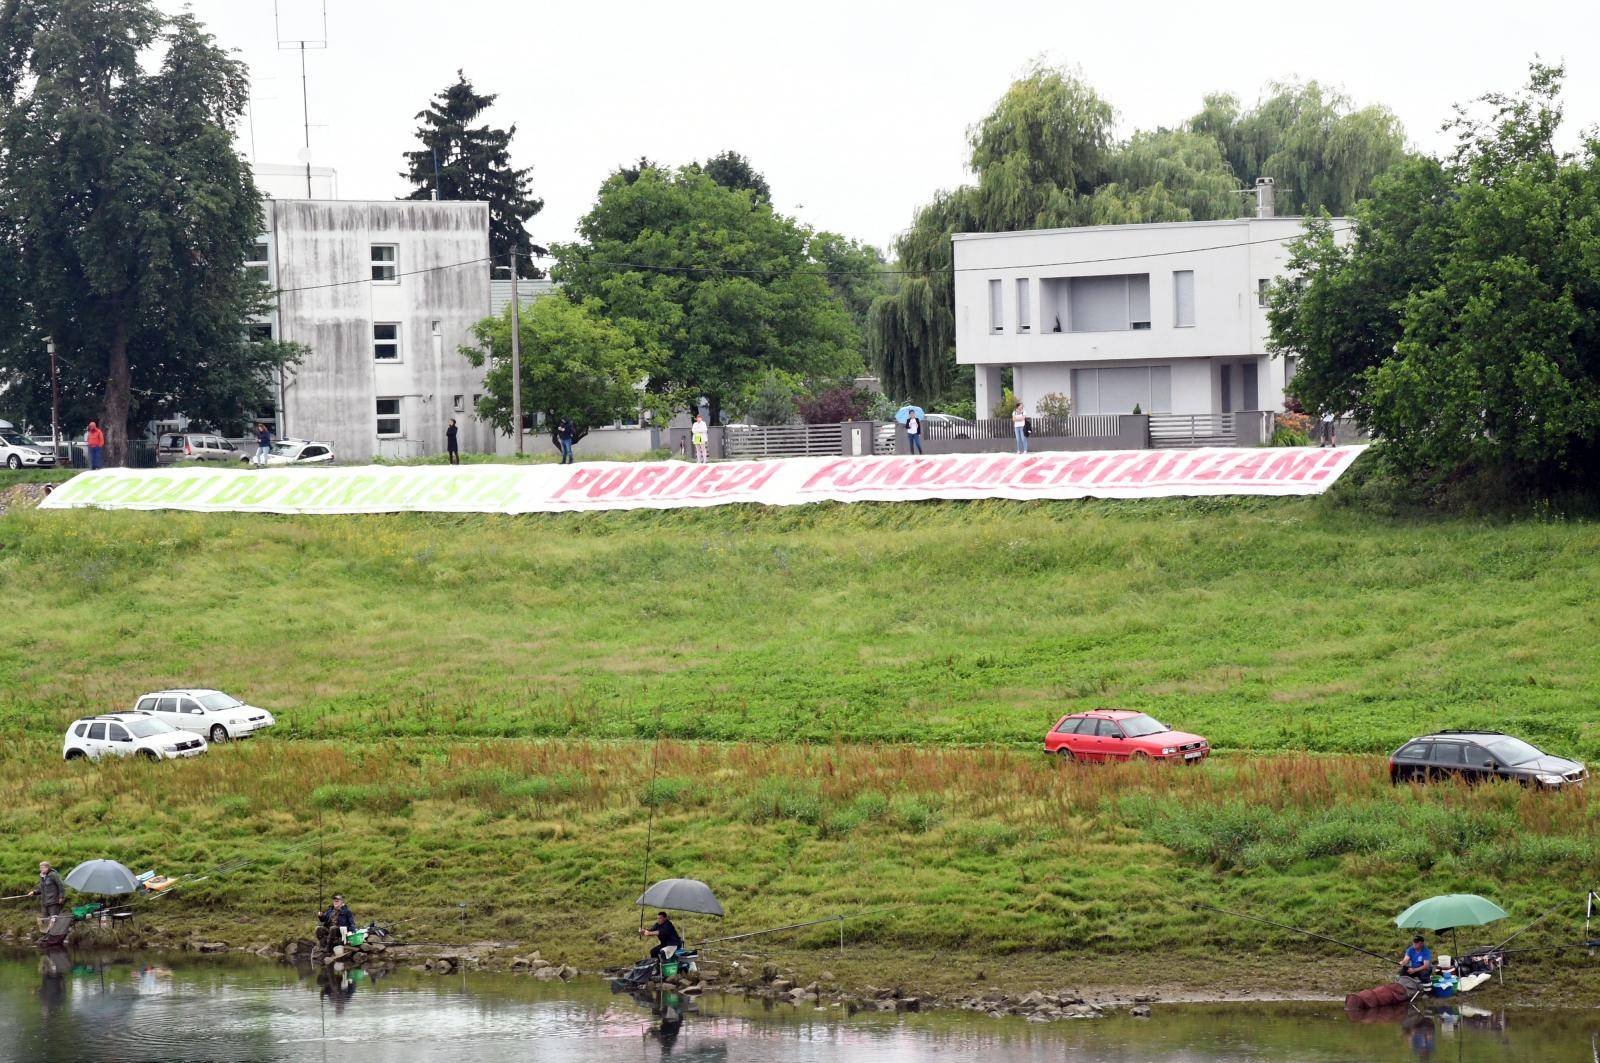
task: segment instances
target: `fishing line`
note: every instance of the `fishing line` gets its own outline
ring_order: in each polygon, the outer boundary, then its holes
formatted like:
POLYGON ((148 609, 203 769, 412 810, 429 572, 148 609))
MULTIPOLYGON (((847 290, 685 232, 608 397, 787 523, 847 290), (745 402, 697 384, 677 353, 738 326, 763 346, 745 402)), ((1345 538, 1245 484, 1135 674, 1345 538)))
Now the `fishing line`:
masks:
MULTIPOLYGON (((642 869, 641 898, 649 888, 649 870, 653 838, 653 824, 658 795, 654 792, 659 764, 659 751, 661 739, 660 708, 658 704, 655 715, 656 731, 655 741, 652 750, 652 767, 650 784, 647 794, 649 813, 647 824, 647 838, 642 869)), ((640 905, 639 914, 639 930, 644 931, 645 915, 644 908, 640 905)))
POLYGON ((1396 961, 1391 957, 1382 955, 1338 939, 1264 918, 1231 911, 1199 902, 1190 903, 1190 909, 1205 909, 1243 919, 1277 927, 1317 939, 1333 943, 1379 960, 1392 967, 1396 961))

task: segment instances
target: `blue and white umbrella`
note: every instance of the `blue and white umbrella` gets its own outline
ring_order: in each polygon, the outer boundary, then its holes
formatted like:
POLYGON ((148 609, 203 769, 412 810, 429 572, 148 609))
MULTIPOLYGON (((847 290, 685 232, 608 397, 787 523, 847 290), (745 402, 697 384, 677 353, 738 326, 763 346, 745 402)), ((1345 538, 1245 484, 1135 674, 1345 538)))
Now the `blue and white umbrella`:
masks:
POLYGON ((912 405, 907 405, 902 407, 896 412, 895 417, 897 422, 903 424, 907 422, 910 417, 914 416, 920 420, 924 420, 926 415, 920 406, 912 405))

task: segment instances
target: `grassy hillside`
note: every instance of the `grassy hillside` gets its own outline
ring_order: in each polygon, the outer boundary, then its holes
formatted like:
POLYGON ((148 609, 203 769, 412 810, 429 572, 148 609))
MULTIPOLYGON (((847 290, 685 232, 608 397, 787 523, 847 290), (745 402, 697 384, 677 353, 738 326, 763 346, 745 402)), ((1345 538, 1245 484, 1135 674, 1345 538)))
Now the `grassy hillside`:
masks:
MULTIPOLYGON (((268 738, 228 747, 186 764, 61 764, 43 742, 7 743, 0 752, 0 863, 20 888, 41 855, 65 865, 103 854, 177 875, 248 859, 260 862, 198 883, 176 899, 147 901, 138 922, 145 932, 251 942, 304 933, 319 893, 345 892, 359 917, 401 920, 414 941, 524 941, 589 967, 638 953, 633 908, 650 853, 648 876, 692 875, 712 882, 730 913, 726 924, 684 920, 695 939, 836 914, 894 908, 847 924, 848 939, 882 965, 866 979, 944 980, 905 958, 948 950, 938 971, 1004 971, 1049 956, 1057 984, 1080 984, 1082 959, 1117 957, 1149 979, 1183 966, 1204 983, 1214 963, 1272 949, 1267 968, 1280 973, 1284 957, 1340 953, 1281 931, 1189 909, 1199 900, 1317 927, 1376 950, 1398 949, 1403 936, 1388 923, 1405 904, 1434 892, 1483 891, 1526 922, 1558 903, 1566 909, 1525 939, 1531 944, 1571 941, 1578 930, 1586 875, 1600 856, 1587 794, 1545 795, 1508 787, 1392 790, 1368 757, 1222 757, 1197 770, 1057 764, 1037 754, 992 749, 663 743, 656 748, 591 742, 286 741, 268 738), (326 838, 321 883, 315 839, 326 838)), ((787 955, 810 947, 819 963, 835 968, 836 925, 738 948, 787 955)), ((1345 978, 1377 980, 1384 970, 1369 960, 1345 978)), ((1295 985, 1336 991, 1343 982, 1298 978, 1295 985)), ((22 925, 15 903, 0 925, 22 925)))
POLYGON ((0 573, 11 623, 0 651, 0 731, 50 733, 75 714, 128 706, 140 691, 181 683, 219 686, 277 710, 286 733, 305 737, 481 736, 869 741, 1033 745, 1060 711, 1106 705, 1142 708, 1236 749, 1385 752, 1416 731, 1445 726, 1499 726, 1576 755, 1600 757, 1594 698, 1600 687, 1600 526, 1589 523, 1404 522, 1371 518, 1315 500, 1195 500, 1151 503, 902 504, 539 517, 429 516, 290 518, 153 513, 17 512, 0 519, 0 573))

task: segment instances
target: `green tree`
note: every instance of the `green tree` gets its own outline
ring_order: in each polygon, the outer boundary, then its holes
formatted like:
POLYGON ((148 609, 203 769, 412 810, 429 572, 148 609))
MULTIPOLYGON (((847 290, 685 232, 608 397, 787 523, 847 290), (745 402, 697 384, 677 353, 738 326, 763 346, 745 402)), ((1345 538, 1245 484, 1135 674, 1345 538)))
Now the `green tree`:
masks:
POLYGON ((10 280, 0 286, 0 361, 19 378, 34 412, 49 389, 42 336, 54 336, 61 364, 65 410, 96 406, 112 464, 126 461, 130 424, 177 411, 219 423, 270 401, 269 380, 293 349, 250 342, 243 322, 261 303, 265 291, 242 267, 262 224, 258 193, 233 144, 233 128, 249 95, 246 72, 189 15, 163 16, 149 0, 29 0, 0 5, 0 254, 10 280))
POLYGON ((763 175, 754 169, 748 158, 735 151, 728 150, 710 158, 698 168, 719 185, 733 191, 749 191, 756 202, 771 203, 771 194, 769 184, 763 175))
POLYGON ((580 222, 581 242, 555 248, 560 264, 553 273, 570 299, 595 302, 611 320, 638 322, 666 354, 649 387, 680 410, 706 397, 715 421, 723 404, 747 392, 760 374, 772 368, 802 379, 837 379, 850 376, 859 367, 858 340, 849 312, 807 250, 810 233, 747 192, 725 189, 693 166, 672 173, 644 164, 635 172, 619 171, 605 182, 593 207, 580 222))
POLYGON ((1600 268, 1600 142, 1591 135, 1579 153, 1564 156, 1554 149, 1562 69, 1535 64, 1527 90, 1512 96, 1492 94, 1478 101, 1490 113, 1479 119, 1464 109, 1456 122, 1460 147, 1449 162, 1416 161, 1377 183, 1372 200, 1357 209, 1355 239, 1341 247, 1324 224, 1312 230, 1295 251, 1299 276, 1275 289, 1269 314, 1276 349, 1298 353, 1301 369, 1292 387, 1312 408, 1350 408, 1377 431, 1398 468, 1422 480, 1440 482, 1474 471, 1517 472, 1544 489, 1595 481, 1600 448, 1600 268))
POLYGON ((787 375, 776 370, 768 370, 760 375, 754 382, 750 390, 743 398, 739 408, 742 417, 746 422, 759 425, 789 425, 796 419, 797 413, 796 399, 800 389, 796 382, 787 375))
MULTIPOLYGON (((524 414, 542 414, 554 445, 556 427, 562 418, 572 419, 575 442, 593 428, 635 418, 641 409, 643 384, 659 365, 660 353, 637 327, 626 327, 605 319, 596 303, 581 304, 552 295, 525 306, 519 316, 521 392, 524 414)), ((508 435, 512 432, 511 311, 509 304, 501 315, 484 319, 473 328, 477 346, 463 346, 458 351, 476 367, 490 363, 477 413, 508 435)))
POLYGON ((532 195, 532 168, 514 168, 510 161, 510 144, 517 126, 502 129, 475 123, 498 97, 478 93, 459 69, 457 80, 433 98, 428 107, 414 116, 423 123, 415 132, 423 147, 405 154, 407 169, 401 176, 416 187, 406 198, 413 200, 441 199, 485 201, 489 206, 490 250, 496 261, 508 260, 510 253, 517 252, 520 276, 543 277, 533 260, 535 255, 545 255, 546 249, 534 244, 525 224, 542 210, 544 201, 532 195))
POLYGON ((1374 105, 1356 110, 1349 98, 1313 82, 1274 82, 1255 107, 1244 112, 1237 98, 1223 93, 1207 96, 1203 109, 1188 122, 1189 131, 1215 140, 1241 186, 1251 188, 1258 177, 1274 178, 1280 214, 1347 213, 1371 192, 1373 181, 1405 157, 1404 131, 1398 119, 1386 108, 1374 105))

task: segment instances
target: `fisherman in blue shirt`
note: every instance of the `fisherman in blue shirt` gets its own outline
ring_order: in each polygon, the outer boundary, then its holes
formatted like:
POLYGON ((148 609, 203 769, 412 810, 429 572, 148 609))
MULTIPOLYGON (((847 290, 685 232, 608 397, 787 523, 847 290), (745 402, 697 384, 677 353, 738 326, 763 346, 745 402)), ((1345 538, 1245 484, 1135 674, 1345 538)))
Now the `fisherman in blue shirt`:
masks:
POLYGON ((1433 971, 1433 955, 1424 942, 1424 936, 1418 933, 1414 938, 1411 946, 1404 951, 1401 967, 1401 974, 1425 981, 1431 978, 1433 971))

